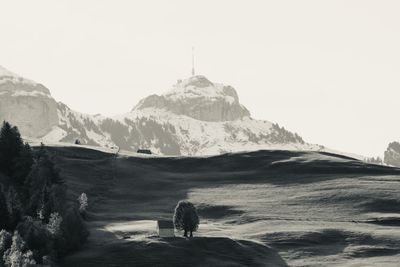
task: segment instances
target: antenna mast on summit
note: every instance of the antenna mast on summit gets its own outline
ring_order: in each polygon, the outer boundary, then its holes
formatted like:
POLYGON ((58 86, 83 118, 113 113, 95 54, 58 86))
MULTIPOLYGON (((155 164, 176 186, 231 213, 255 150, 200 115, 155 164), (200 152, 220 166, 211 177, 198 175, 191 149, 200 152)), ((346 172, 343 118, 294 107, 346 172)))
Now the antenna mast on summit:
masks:
POLYGON ((195 76, 194 59, 194 47, 192 47, 192 76, 195 76))

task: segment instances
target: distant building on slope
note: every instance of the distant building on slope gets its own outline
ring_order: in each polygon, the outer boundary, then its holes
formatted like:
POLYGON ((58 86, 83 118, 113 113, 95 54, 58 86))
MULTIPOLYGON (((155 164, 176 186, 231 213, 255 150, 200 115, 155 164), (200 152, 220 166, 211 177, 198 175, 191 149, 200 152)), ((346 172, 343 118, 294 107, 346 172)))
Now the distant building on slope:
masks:
POLYGON ((172 221, 170 220, 158 220, 157 223, 157 232, 160 238, 161 237, 175 237, 174 229, 174 225, 172 221))
POLYGON ((139 149, 138 148, 137 153, 148 154, 152 154, 151 150, 147 149, 139 149))

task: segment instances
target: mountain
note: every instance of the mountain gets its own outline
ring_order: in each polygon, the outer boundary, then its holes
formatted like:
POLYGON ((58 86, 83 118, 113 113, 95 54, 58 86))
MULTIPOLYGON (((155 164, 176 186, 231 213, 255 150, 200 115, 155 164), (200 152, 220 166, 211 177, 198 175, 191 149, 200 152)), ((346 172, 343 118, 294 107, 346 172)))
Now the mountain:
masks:
POLYGON ((27 136, 37 137, 45 134, 50 131, 53 127, 58 125, 57 108, 57 103, 51 96, 49 90, 42 85, 19 76, 11 72, 0 66, 0 119, 9 121, 16 125, 18 125, 22 133, 27 136))
POLYGON ((384 163, 388 164, 393 166, 400 167, 400 143, 398 142, 391 142, 388 146, 387 150, 384 153, 384 163))
POLYGON ((252 118, 247 108, 240 104, 238 94, 233 87, 209 81, 206 77, 198 75, 177 82, 172 88, 161 95, 152 95, 143 99, 128 113, 111 118, 98 115, 83 114, 72 110, 66 105, 53 99, 48 89, 42 85, 19 76, 1 67, 0 72, 0 120, 7 120, 19 127, 23 136, 29 139, 35 139, 47 143, 54 143, 63 142, 72 143, 77 139, 83 144, 106 147, 119 147, 124 150, 135 151, 139 148, 151 149, 155 154, 170 155, 207 155, 249 150, 270 149, 311 150, 322 149, 322 147, 305 143, 301 137, 276 124, 266 121, 256 120, 252 118))

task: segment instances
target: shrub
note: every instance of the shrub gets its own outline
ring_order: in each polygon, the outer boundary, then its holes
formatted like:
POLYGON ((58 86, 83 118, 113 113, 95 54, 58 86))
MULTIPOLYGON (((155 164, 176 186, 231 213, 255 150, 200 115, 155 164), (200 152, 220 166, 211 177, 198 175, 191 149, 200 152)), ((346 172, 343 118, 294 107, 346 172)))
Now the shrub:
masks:
POLYGON ((47 228, 51 235, 55 237, 59 235, 61 232, 61 224, 63 219, 62 218, 59 213, 55 212, 50 215, 49 223, 47 224, 47 228))
POLYGON ((3 256, 5 251, 11 247, 12 239, 12 237, 10 233, 5 230, 1 230, 0 233, 0 265, 1 267, 4 266, 3 256))
POLYGON ((34 258, 37 262, 41 262, 43 256, 50 254, 54 255, 55 253, 54 248, 53 250, 54 244, 51 235, 47 229, 46 225, 41 222, 43 221, 26 216, 23 221, 18 224, 17 229, 18 232, 21 236, 25 242, 26 247, 30 249, 33 253, 34 258))
POLYGON ((12 238, 12 243, 10 248, 5 252, 3 256, 4 264, 7 267, 28 267, 36 264, 35 260, 33 259, 33 255, 32 251, 28 250, 26 250, 25 245, 25 243, 16 230, 12 238))

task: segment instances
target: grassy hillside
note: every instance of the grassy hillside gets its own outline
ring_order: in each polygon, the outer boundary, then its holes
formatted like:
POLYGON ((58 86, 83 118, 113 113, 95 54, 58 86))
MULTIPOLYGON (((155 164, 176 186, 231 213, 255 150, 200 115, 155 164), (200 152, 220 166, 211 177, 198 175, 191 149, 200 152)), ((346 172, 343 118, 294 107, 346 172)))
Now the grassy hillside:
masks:
POLYGON ((154 265, 146 259, 164 259, 156 263, 160 266, 168 266, 168 261, 172 261, 174 266, 198 261, 204 256, 218 265, 235 262, 239 266, 249 266, 248 262, 254 261, 250 266, 280 266, 285 265, 269 246, 276 250, 290 266, 317 265, 321 263, 331 266, 344 266, 354 264, 392 266, 400 252, 400 235, 398 229, 400 218, 400 200, 397 195, 400 189, 399 169, 367 164, 350 158, 327 153, 283 151, 262 151, 201 158, 164 158, 116 157, 112 154, 81 148, 51 148, 63 177, 68 183, 72 198, 77 198, 80 193, 86 192, 90 202, 89 222, 92 234, 84 250, 65 259, 64 266, 81 266, 78 262, 85 262, 89 266, 100 266, 97 259, 103 259, 106 267, 119 261, 115 266, 127 266, 134 263, 139 266, 154 265), (169 241, 154 238, 155 220, 172 217, 175 204, 182 199, 188 199, 197 205, 202 221, 198 235, 202 237, 191 241, 177 239, 169 241), (235 252, 238 246, 244 249, 242 254, 235 252), (255 241, 233 241, 230 239, 255 241))

